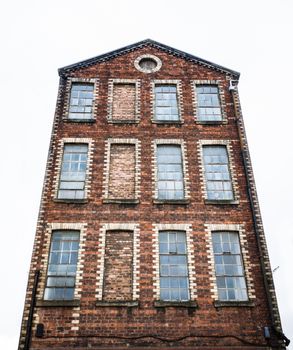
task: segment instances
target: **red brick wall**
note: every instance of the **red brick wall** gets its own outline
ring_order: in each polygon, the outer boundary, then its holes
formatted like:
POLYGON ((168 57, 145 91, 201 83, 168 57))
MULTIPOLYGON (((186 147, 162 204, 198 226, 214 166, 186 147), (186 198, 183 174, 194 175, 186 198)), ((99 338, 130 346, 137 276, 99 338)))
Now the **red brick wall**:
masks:
POLYGON ((110 150, 110 159, 109 182, 109 198, 114 198, 133 199, 135 196, 135 145, 116 144, 112 144, 110 150))
POLYGON ((135 99, 136 95, 135 90, 135 84, 130 84, 114 83, 113 96, 113 105, 112 120, 135 120, 135 99))
MULTIPOLYGON (((179 348, 189 346, 193 349, 217 346, 224 348, 255 344, 250 347, 257 350, 257 345, 268 345, 263 335, 263 327, 272 325, 265 292, 251 210, 247 193, 247 186, 233 104, 226 73, 176 57, 152 47, 144 47, 107 61, 71 72, 72 77, 99 77, 99 96, 97 102, 96 123, 74 123, 62 121, 63 88, 61 84, 61 98, 58 103, 56 126, 53 138, 51 165, 53 170, 56 166, 57 140, 66 137, 89 137, 94 139, 93 172, 89 200, 85 204, 61 203, 52 200, 54 170, 48 172, 46 190, 44 197, 42 219, 39 226, 38 239, 40 246, 33 257, 36 266, 42 269, 41 262, 42 254, 47 254, 46 247, 42 247, 47 222, 87 222, 83 276, 81 291, 80 309, 69 307, 36 307, 34 320, 45 325, 45 336, 40 340, 33 335, 31 349, 45 349, 57 347, 84 349, 89 347, 98 348, 105 346, 179 348), (140 277, 139 286, 140 294, 139 307, 96 306, 97 267, 100 262, 97 252, 100 244, 100 225, 113 222, 132 222, 140 224, 140 277), (175 223, 192 224, 191 238, 195 248, 195 263, 198 309, 182 307, 154 307, 153 279, 154 275, 152 233, 154 223, 175 223), (209 273, 210 269, 205 230, 205 223, 243 224, 247 237, 247 245, 251 261, 256 299, 251 307, 228 307, 214 308, 209 273), (141 166, 141 202, 135 205, 111 204, 102 202, 103 188, 105 140, 109 138, 138 138, 142 143, 141 166), (190 202, 186 205, 154 204, 152 192, 152 141, 157 138, 184 139, 186 143, 190 182, 190 202), (229 205, 205 205, 199 174, 200 166, 197 150, 197 141, 202 139, 222 139, 231 141, 240 199, 239 204, 229 205), (141 79, 141 120, 139 124, 109 124, 106 119, 108 104, 108 79, 141 79), (151 83, 152 79, 181 79, 182 87, 184 125, 155 124, 151 122, 151 83), (228 123, 220 125, 203 125, 195 124, 191 80, 219 80, 224 87, 227 118, 228 123), (162 60, 162 68, 154 74, 144 74, 135 69, 133 62, 138 56, 147 53, 154 54, 162 60), (73 331, 71 321, 75 317, 79 318, 73 331)), ((121 170, 133 169, 132 150, 123 146, 128 159, 121 170)), ((112 178, 112 192, 115 196, 120 190, 119 179, 112 178)), ((120 244, 112 242, 116 262, 120 244)), ((111 276, 110 260, 106 259, 106 275, 111 276)), ((118 164, 116 156, 117 146, 112 155, 113 167, 118 164)), ((114 282, 106 276, 106 283, 110 289, 114 282)), ((125 247, 129 247, 129 238, 125 238, 125 247)), ((108 238, 107 256, 112 233, 108 238)), ((121 256, 126 258, 126 254, 122 247, 121 256)), ((127 189, 129 196, 134 189, 127 189)), ((129 255, 125 267, 129 267, 129 255)))

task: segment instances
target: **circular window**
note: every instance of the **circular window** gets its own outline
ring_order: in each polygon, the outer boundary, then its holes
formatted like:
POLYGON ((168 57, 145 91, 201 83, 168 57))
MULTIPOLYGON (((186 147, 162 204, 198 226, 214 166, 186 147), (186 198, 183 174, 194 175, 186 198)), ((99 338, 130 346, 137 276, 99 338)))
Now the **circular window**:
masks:
POLYGON ((157 71, 161 68, 162 64, 161 60, 157 57, 156 56, 147 54, 148 55, 143 55, 138 57, 134 62, 135 68, 142 72, 147 73, 152 73, 157 71))

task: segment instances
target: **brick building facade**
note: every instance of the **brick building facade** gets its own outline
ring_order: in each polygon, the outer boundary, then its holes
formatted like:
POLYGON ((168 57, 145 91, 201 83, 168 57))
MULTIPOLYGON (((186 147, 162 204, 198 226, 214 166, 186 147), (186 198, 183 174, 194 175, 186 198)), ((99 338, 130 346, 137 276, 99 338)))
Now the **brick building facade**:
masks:
POLYGON ((285 348, 285 338, 282 331, 245 133, 237 88, 239 73, 150 40, 146 40, 121 49, 59 69, 60 83, 26 297, 19 349, 138 349, 149 348, 200 349, 285 348))

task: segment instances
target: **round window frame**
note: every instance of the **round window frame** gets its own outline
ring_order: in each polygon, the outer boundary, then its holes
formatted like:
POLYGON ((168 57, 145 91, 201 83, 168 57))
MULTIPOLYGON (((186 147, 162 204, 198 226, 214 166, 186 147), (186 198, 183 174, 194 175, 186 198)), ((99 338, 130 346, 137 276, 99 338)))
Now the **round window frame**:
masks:
POLYGON ((141 72, 148 74, 151 73, 155 72, 161 69, 162 65, 162 61, 156 56, 150 54, 146 54, 140 56, 135 59, 134 64, 135 68, 141 72), (142 59, 150 59, 155 61, 157 65, 154 68, 150 69, 146 69, 142 68, 139 64, 142 59))

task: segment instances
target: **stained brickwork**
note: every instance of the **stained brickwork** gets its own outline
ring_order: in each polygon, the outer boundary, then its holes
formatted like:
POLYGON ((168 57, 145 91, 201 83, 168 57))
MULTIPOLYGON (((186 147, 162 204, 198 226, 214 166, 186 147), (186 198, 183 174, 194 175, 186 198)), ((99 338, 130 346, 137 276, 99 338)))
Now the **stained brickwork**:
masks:
POLYGON ((151 348, 202 349, 281 348, 272 327, 281 330, 281 326, 248 150, 237 90, 229 91, 230 80, 238 80, 237 73, 148 41, 109 56, 79 64, 60 71, 61 77, 44 185, 25 302, 19 349, 24 349, 27 334, 35 271, 40 270, 40 282, 37 288, 37 299, 33 314, 33 329, 29 337, 31 350, 44 350, 50 348, 66 349, 131 348, 136 349, 151 348), (215 305, 217 299, 209 232, 218 227, 230 228, 239 232, 249 297, 248 302, 241 305, 215 305), (44 304, 43 293, 51 236, 53 227, 74 227, 80 231, 81 235, 74 300, 44 304), (158 305, 159 286, 158 265, 158 231, 175 229, 187 232, 189 288, 192 305, 158 305), (82 202, 61 202, 56 200, 63 140, 82 140, 89 144, 86 199, 82 202), (206 203, 201 147, 206 142, 227 145, 236 201, 229 203, 206 203), (181 145, 183 161, 185 200, 177 203, 164 202, 156 203, 156 161, 155 146, 157 141, 181 145), (179 81, 180 123, 152 123, 154 81, 179 81), (196 81, 218 82, 224 119, 221 124, 202 124, 196 122, 196 99, 194 85, 196 81), (68 99, 71 83, 76 81, 89 81, 95 84, 95 95, 93 105, 93 120, 76 122, 67 119, 68 99), (113 105, 116 83, 135 84, 135 120, 113 122, 113 105), (160 68, 147 74, 137 69, 140 57, 150 57, 159 57, 160 68), (120 195, 124 190, 129 201, 110 201, 109 197, 120 195), (44 335, 40 338, 35 336, 37 322, 44 324, 44 335), (271 336, 268 340, 264 338, 264 327, 269 327, 271 336), (115 178, 110 176, 113 168, 114 173, 121 174, 115 178), (134 183, 129 188, 128 175, 134 183), (114 298, 125 298, 119 303, 114 298), (133 264, 130 272, 130 257, 133 264))
POLYGON ((109 198, 117 198, 130 199, 135 198, 135 145, 112 144, 110 151, 110 160, 109 183, 109 198))
POLYGON ((132 299, 132 273, 133 251, 133 232, 129 231, 107 231, 106 234, 105 259, 105 268, 103 298, 106 301, 123 301, 132 299))

